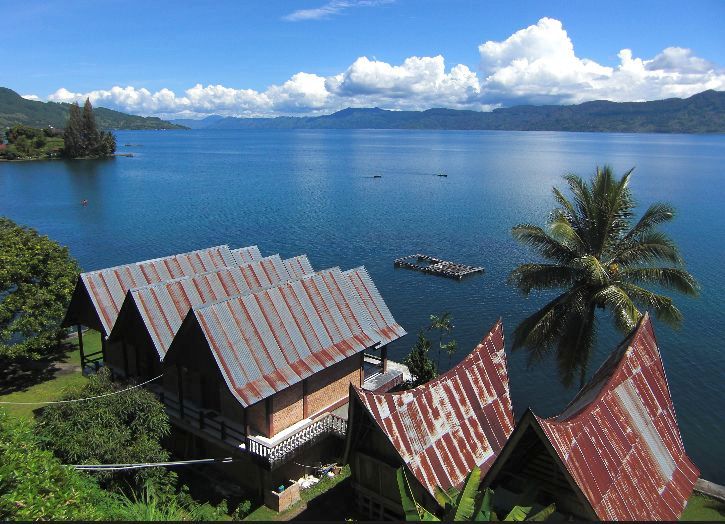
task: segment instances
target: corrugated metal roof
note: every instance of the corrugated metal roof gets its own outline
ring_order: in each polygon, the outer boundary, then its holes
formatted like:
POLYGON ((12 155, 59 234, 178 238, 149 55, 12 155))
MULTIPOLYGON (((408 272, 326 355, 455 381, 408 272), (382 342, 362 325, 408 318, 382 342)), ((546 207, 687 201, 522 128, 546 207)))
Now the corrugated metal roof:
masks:
POLYGON ((193 309, 194 316, 205 336, 214 357, 230 389, 244 406, 251 405, 375 344, 379 341, 368 313, 338 268, 332 268, 264 290, 193 309))
POLYGON ((411 390, 395 393, 378 394, 355 388, 356 393, 370 414, 386 435, 412 473, 427 491, 433 495, 436 485, 445 490, 459 486, 474 466, 479 466, 485 474, 513 430, 514 422, 509 389, 502 323, 500 319, 477 347, 457 365, 445 374, 430 382, 411 390))
POLYGON ((396 322, 374 283, 372 279, 365 268, 361 267, 349 270, 343 273, 348 279, 352 287, 358 295, 373 321, 382 345, 387 344, 407 334, 405 330, 396 322))
POLYGON ((235 258, 237 262, 235 265, 242 265, 257 261, 263 258, 258 247, 255 245, 251 246, 235 249, 231 250, 232 254, 235 258))
POLYGON ((295 257, 283 260, 285 267, 292 278, 295 279, 314 273, 314 271, 306 255, 300 255, 295 257))
MULTIPOLYGON (((130 296, 142 319, 160 357, 164 357, 190 308, 226 299, 235 295, 246 294, 295 278, 287 270, 287 265, 291 263, 300 271, 311 270, 308 261, 305 266, 306 256, 298 257, 302 262, 293 259, 282 261, 277 254, 238 267, 224 268, 215 271, 181 278, 130 290, 130 296)), ((116 336, 115 329, 112 338, 116 336)))
POLYGON ((116 320, 127 291, 131 289, 185 276, 201 273, 224 267, 237 266, 236 260, 227 244, 205 249, 124 265, 83 273, 79 277, 86 288, 106 334, 110 333, 116 320))
POLYGON ((679 430, 660 353, 649 316, 645 315, 634 333, 617 348, 570 404, 560 415, 547 419, 535 417, 566 468, 601 520, 677 520, 681 514, 700 472, 686 454, 679 430))

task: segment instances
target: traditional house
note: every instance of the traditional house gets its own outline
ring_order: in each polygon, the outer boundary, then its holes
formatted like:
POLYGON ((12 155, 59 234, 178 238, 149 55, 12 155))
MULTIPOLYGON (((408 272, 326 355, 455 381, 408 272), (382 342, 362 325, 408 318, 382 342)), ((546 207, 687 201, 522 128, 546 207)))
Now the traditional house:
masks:
POLYGON ((253 292, 192 308, 173 339, 163 360, 164 378, 159 392, 175 425, 194 435, 194 446, 221 457, 231 455, 246 465, 237 469, 239 483, 266 489, 303 472, 299 463, 291 460, 305 450, 305 463, 325 456, 328 460, 340 453, 334 442, 311 450, 312 446, 328 436, 344 437, 346 429, 346 407, 350 383, 359 388, 364 386, 364 352, 406 334, 395 321, 363 267, 345 273, 333 268, 253 292))
POLYGON ((240 265, 165 281, 157 284, 130 289, 118 315, 108 340, 105 363, 117 374, 144 379, 152 378, 161 372, 161 363, 185 317, 191 308, 239 295, 246 294, 313 273, 309 260, 304 256, 283 260, 277 254, 240 265))
POLYGON ((698 469, 687 456, 679 431, 663 365, 649 316, 645 315, 631 335, 621 343, 563 412, 557 416, 543 419, 528 411, 523 417, 485 478, 483 483, 495 489, 497 502, 535 486, 538 490, 537 502, 543 504, 556 503, 558 512, 570 515, 577 519, 642 521, 647 520, 675 521, 681 515, 699 474, 698 469))
POLYGON ((225 267, 237 266, 248 261, 261 259, 261 255, 256 245, 231 251, 227 245, 222 245, 205 249, 83 273, 79 277, 62 325, 64 327, 77 326, 82 365, 91 360, 100 360, 106 353, 106 339, 114 326, 127 292, 131 289, 185 276, 206 272, 225 267), (85 355, 83 350, 82 325, 101 332, 102 355, 85 355))
POLYGON ((514 426, 513 413, 510 400, 502 324, 500 320, 473 351, 451 370, 432 381, 411 390, 394 393, 375 393, 351 385, 345 461, 350 464, 358 510, 372 519, 400 519, 403 515, 396 478, 396 469, 404 467, 417 500, 431 510, 435 509, 434 491, 437 486, 443 489, 459 488, 472 468, 477 466, 486 472, 505 443, 514 426))

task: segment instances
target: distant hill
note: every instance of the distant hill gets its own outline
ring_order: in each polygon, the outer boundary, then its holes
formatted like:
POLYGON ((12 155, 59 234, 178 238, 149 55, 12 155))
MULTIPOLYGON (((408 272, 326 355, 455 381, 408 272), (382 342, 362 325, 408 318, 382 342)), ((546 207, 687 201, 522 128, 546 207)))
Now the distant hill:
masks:
MULTIPOLYGON (((50 126, 57 128, 62 128, 66 125, 68 118, 69 104, 63 103, 33 101, 22 98, 19 94, 8 88, 0 87, 0 129, 18 124, 22 124, 39 128, 50 126)), ((149 130, 166 129, 186 129, 186 127, 171 123, 155 117, 144 117, 127 114, 101 107, 94 107, 93 113, 100 128, 105 129, 149 130)))
POLYGON ((606 101, 593 101, 576 105, 560 106, 555 105, 541 106, 524 105, 497 109, 491 112, 445 109, 432 109, 424 111, 390 111, 377 108, 348 108, 329 115, 314 117, 243 118, 211 116, 201 120, 171 120, 193 128, 216 129, 435 129, 466 130, 577 131, 659 133, 725 133, 725 92, 709 90, 684 99, 674 98, 656 101, 619 103, 606 101))

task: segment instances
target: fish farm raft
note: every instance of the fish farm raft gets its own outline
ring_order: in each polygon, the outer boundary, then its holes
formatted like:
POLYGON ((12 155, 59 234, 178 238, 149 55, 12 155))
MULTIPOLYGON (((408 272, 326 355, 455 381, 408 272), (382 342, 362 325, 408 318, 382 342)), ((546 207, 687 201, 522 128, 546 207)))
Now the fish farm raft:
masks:
POLYGON ((444 260, 427 255, 417 254, 396 259, 393 264, 397 267, 402 267, 419 271, 426 273, 438 275, 459 280, 466 276, 484 271, 484 267, 476 267, 452 262, 444 260))

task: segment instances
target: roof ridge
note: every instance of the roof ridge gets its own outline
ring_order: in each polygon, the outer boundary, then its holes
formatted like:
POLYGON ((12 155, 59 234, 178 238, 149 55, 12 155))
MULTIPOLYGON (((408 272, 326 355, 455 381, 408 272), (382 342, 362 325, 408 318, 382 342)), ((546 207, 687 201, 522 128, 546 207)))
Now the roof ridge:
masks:
POLYGON ((195 250, 158 257, 145 260, 126 263, 104 268, 82 272, 80 275, 81 277, 85 275, 93 274, 125 267, 149 263, 185 255, 190 255, 196 253, 207 251, 217 248, 221 248, 226 247, 231 251, 227 243, 221 245, 211 246, 207 248, 203 248, 195 250))
MULTIPOLYGON (((609 355, 587 383, 575 396, 559 414, 543 419, 535 415, 537 419, 559 424, 570 423, 576 418, 590 411, 601 399, 608 390, 606 385, 612 382, 625 365, 627 357, 631 355, 633 348, 633 344, 641 336, 649 332, 647 326, 651 327, 651 320, 648 312, 645 312, 634 329, 609 355), (591 391, 595 386, 599 387, 595 395, 574 412, 567 414, 567 412, 573 409, 581 399, 585 398, 587 392, 591 391), (616 366, 612 363, 616 359, 616 366), (598 377, 601 372, 602 376, 598 377)), ((659 355, 659 349, 655 343, 655 347, 659 355)))

